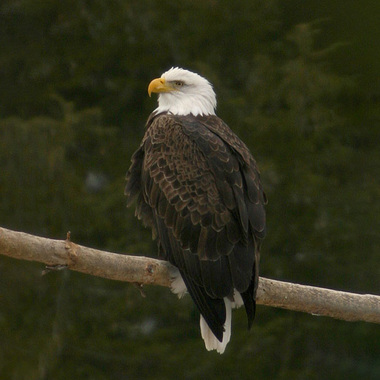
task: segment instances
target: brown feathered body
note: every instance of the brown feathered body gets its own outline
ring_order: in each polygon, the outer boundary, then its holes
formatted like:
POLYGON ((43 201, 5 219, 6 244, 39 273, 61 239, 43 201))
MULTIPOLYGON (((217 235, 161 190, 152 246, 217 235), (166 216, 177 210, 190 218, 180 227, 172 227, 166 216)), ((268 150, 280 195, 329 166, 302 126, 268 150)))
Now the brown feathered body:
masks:
POLYGON ((250 328, 255 314, 255 299, 258 282, 258 271, 261 241, 265 234, 265 214, 264 205, 266 201, 256 163, 247 147, 220 118, 214 115, 203 116, 191 114, 184 116, 153 112, 148 120, 144 137, 140 146, 132 158, 132 164, 127 175, 126 193, 130 203, 137 198, 136 216, 151 228, 158 244, 159 256, 178 268, 189 293, 208 326, 218 340, 222 342, 226 312, 224 298, 233 300, 235 292, 240 293, 244 303, 250 328))

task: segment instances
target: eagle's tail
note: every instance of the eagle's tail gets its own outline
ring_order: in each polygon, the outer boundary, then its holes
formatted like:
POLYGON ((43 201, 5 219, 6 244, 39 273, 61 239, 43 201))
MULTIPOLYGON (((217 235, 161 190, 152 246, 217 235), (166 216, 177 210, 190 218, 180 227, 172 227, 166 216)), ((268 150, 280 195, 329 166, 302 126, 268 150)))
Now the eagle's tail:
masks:
POLYGON ((224 325, 224 329, 222 342, 219 341, 212 332, 211 330, 202 316, 200 316, 200 323, 201 335, 205 343, 205 346, 208 351, 215 350, 222 355, 224 352, 226 347, 230 340, 231 334, 232 308, 238 308, 243 305, 243 301, 241 295, 235 289, 233 302, 225 296, 224 300, 226 311, 226 320, 224 325))
POLYGON ((223 354, 227 345, 230 340, 231 334, 231 308, 232 310, 231 302, 228 298, 224 298, 224 300, 226 311, 226 320, 224 326, 223 338, 221 342, 217 339, 209 327, 202 315, 200 315, 200 323, 201 335, 205 343, 205 346, 208 351, 215 350, 219 353, 223 354))
MULTIPOLYGON (((201 335, 205 343, 205 346, 208 351, 215 350, 219 353, 223 354, 227 345, 230 341, 231 333, 232 308, 237 308, 243 306, 243 299, 239 292, 235 288, 232 300, 228 297, 223 298, 226 314, 226 318, 223 327, 223 336, 221 341, 217 338, 210 328, 202 314, 200 316, 200 323, 201 335)), ((187 288, 179 271, 176 269, 172 274, 172 280, 171 289, 173 293, 177 294, 180 299, 187 292, 187 288)))

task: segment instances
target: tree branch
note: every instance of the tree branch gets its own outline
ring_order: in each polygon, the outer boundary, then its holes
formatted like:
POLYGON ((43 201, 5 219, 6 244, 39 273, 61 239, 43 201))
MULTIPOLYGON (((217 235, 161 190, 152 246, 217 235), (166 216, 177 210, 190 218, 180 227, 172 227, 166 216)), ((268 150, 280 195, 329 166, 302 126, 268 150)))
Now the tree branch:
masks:
MULTIPOLYGON (((118 254, 94 249, 75 244, 68 240, 54 240, 5 229, 0 227, 0 254, 17 259, 41 262, 49 266, 66 266, 68 269, 96 276, 114 280, 145 284, 151 284, 170 287, 171 272, 173 268, 169 263, 151 258, 118 254)), ((284 282, 264 278, 260 277, 257 299, 258 304, 298 311, 350 321, 362 321, 380 323, 380 296, 370 295, 363 295, 284 282)))

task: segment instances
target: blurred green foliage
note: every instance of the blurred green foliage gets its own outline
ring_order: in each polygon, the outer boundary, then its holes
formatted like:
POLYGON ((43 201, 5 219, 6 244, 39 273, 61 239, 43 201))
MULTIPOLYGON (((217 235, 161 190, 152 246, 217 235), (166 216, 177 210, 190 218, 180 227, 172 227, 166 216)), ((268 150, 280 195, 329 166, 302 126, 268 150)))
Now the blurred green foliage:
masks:
MULTIPOLYGON (((0 225, 53 238, 64 238, 69 229, 75 242, 113 251, 154 256, 156 249, 149 232, 135 220, 132 208, 127 210, 123 194, 124 178, 132 154, 141 139, 146 118, 156 105, 146 94, 148 81, 176 64, 200 73, 214 83, 218 98, 218 114, 242 137, 258 160, 268 198, 268 236, 263 246, 261 275, 306 284, 366 293, 379 293, 380 138, 379 73, 378 24, 374 15, 379 8, 375 1, 351 5, 340 0, 315 2, 291 0, 282 5, 278 0, 194 1, 144 0, 74 1, 3 0, 0 8, 0 225)), ((63 271, 41 277, 41 265, 0 258, 0 379, 195 379, 203 377, 222 379, 378 379, 380 375, 379 329, 372 324, 343 322, 259 306, 253 331, 246 332, 243 312, 235 311, 232 340, 223 356, 205 351, 199 332, 198 315, 189 297, 179 301, 166 289, 147 287, 145 300, 133 286, 63 271)))

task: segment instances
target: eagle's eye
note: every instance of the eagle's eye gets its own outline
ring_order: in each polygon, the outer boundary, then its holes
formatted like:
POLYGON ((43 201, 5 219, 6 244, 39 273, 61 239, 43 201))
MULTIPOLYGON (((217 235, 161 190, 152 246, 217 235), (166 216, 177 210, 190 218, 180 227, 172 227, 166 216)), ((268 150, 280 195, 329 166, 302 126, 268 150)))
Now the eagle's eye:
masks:
POLYGON ((185 82, 179 81, 175 81, 174 83, 176 87, 182 87, 184 83, 185 82))

